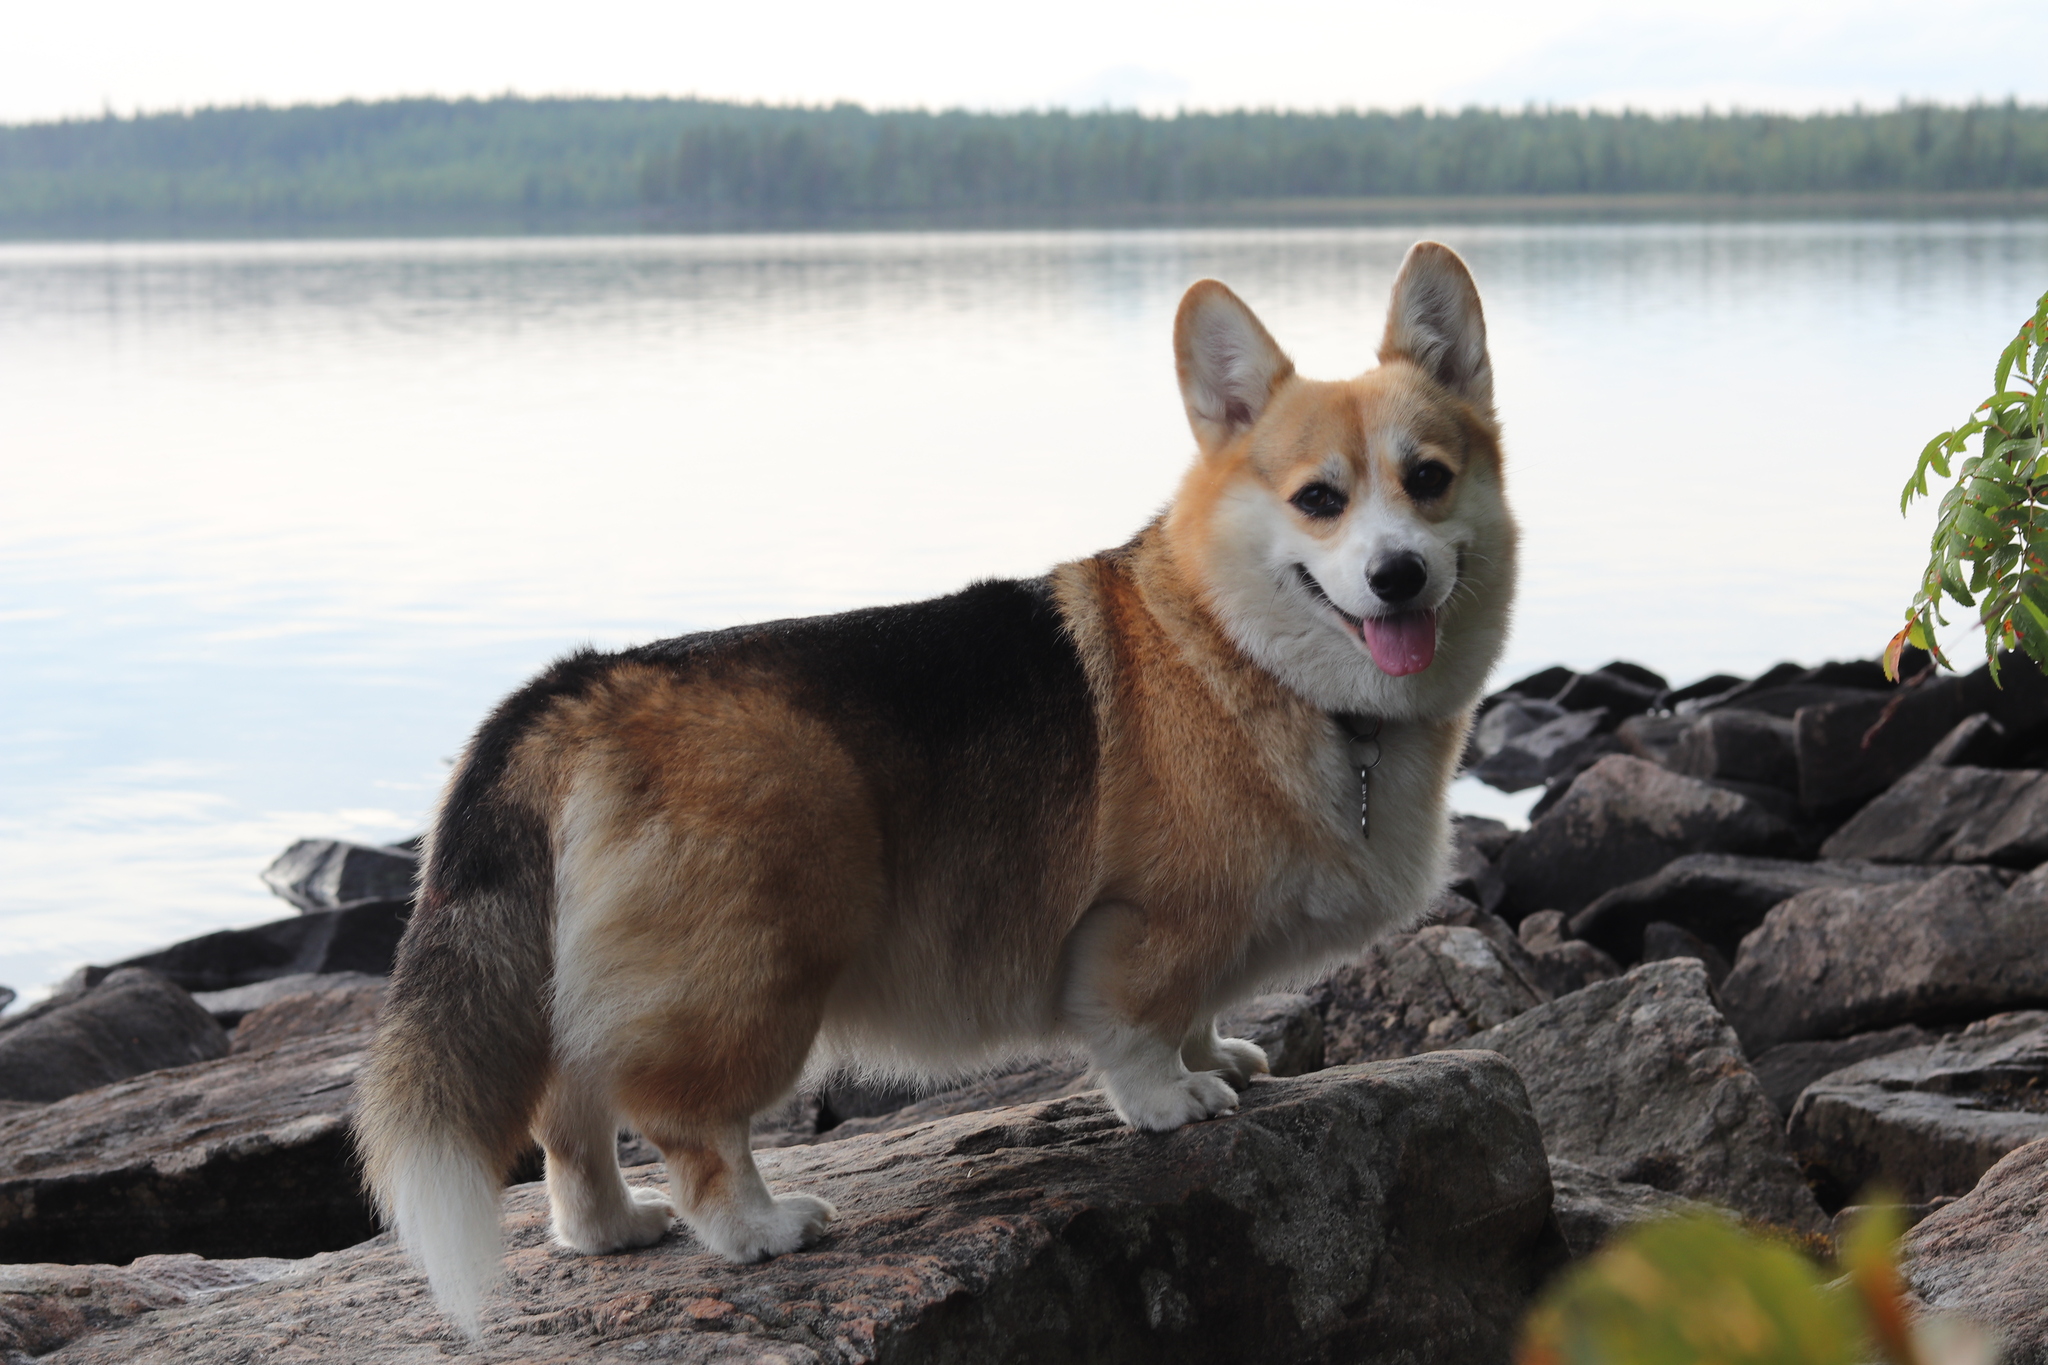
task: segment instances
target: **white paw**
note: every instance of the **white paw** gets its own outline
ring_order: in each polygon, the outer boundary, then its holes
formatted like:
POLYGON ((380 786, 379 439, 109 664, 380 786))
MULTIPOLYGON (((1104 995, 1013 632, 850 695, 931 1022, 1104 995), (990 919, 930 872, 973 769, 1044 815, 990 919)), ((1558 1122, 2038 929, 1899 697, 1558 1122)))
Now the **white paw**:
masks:
POLYGON ((1215 1071, 1202 1071, 1189 1073, 1163 1082, 1131 1087, 1110 1084, 1110 1098, 1118 1113, 1136 1129, 1158 1132, 1173 1130, 1187 1123, 1235 1112, 1238 1097, 1231 1084, 1215 1071))
POLYGON ((1205 1064, 1198 1066, 1192 1057, 1187 1062, 1191 1070, 1215 1070, 1237 1090, 1246 1089, 1254 1075, 1270 1074, 1269 1058, 1261 1047, 1247 1040, 1232 1038, 1218 1038, 1211 1043, 1208 1057, 1201 1059, 1205 1064))
POLYGON ((797 1250, 817 1240, 837 1215, 834 1206, 822 1199, 805 1195, 775 1197, 769 1210, 744 1217, 726 1211, 705 1220, 696 1230, 707 1248, 730 1262, 749 1263, 797 1250))
POLYGON ((652 1245, 665 1236, 675 1216, 674 1206, 666 1194, 656 1189, 630 1188, 628 1202, 609 1210, 602 1217, 564 1218, 558 1209, 555 1221, 555 1240, 561 1245, 586 1254, 604 1254, 652 1245))

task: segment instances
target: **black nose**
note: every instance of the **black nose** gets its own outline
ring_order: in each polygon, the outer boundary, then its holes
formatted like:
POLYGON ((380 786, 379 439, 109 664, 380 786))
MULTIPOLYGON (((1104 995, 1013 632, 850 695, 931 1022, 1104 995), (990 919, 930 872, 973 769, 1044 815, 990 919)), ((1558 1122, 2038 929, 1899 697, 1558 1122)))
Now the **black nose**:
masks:
POLYGON ((1404 551, 1385 555, 1371 565, 1368 575, 1368 582, 1375 594, 1389 604, 1405 603, 1417 596, 1427 583, 1427 569, 1418 554, 1404 551))

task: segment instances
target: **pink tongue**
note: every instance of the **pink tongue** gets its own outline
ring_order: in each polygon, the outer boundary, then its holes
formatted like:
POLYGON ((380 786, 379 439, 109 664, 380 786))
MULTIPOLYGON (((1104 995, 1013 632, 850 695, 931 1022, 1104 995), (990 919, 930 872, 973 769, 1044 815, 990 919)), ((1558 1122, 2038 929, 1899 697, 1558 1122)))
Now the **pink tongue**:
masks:
POLYGON ((1403 676, 1422 671, 1433 661, 1436 645, 1436 611, 1429 610, 1404 612, 1376 618, 1365 618, 1362 623, 1362 635, 1376 665, 1385 673, 1392 676, 1403 676))

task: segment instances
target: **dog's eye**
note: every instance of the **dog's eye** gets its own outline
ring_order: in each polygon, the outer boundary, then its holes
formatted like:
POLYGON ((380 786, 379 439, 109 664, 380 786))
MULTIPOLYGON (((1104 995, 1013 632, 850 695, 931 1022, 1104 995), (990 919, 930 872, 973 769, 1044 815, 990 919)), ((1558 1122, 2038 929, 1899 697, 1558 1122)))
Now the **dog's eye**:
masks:
POLYGON ((1432 460, 1420 463, 1408 473, 1404 481, 1404 489, 1411 498, 1420 501, 1432 500, 1442 495, 1450 485, 1453 475, 1449 468, 1440 462, 1432 460))
POLYGON ((1309 517, 1317 519, 1326 519, 1342 514, 1347 504, 1347 498, 1341 491, 1324 482, 1314 482, 1302 488, 1290 500, 1295 507, 1309 517))

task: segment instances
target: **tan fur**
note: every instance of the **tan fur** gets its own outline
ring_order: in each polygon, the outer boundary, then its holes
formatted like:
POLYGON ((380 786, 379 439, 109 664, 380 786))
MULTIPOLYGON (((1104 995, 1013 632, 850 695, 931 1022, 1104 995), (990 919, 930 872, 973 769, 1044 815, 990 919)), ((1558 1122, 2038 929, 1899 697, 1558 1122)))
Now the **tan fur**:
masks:
MULTIPOLYGON (((1155 1129, 1224 1112, 1265 1059, 1255 1046, 1215 1034, 1215 1012, 1263 985, 1296 977, 1421 914, 1442 877, 1448 833, 1444 804, 1480 683, 1498 651, 1513 583, 1514 528, 1500 499, 1501 465, 1476 294, 1447 250, 1419 247, 1402 279, 1423 311, 1390 321, 1380 368, 1343 383, 1303 380, 1242 303, 1214 281, 1191 289, 1175 325, 1180 374, 1200 452, 1168 511, 1124 547, 1053 570, 1052 595, 1084 676, 1095 748, 1092 768, 1036 776, 1014 803, 931 806, 893 733, 871 743, 839 724, 772 653, 736 651, 689 670, 623 660, 534 703, 475 817, 544 840, 551 885, 474 904, 439 889, 464 827, 445 815, 364 1092, 364 1144, 372 1183, 410 1238, 433 1239, 432 1210, 412 1216, 428 1144, 451 1143, 500 1176, 530 1122, 546 1148, 559 1237, 588 1252, 640 1244, 658 1235, 669 1207, 619 1181, 607 1139, 621 1117, 663 1150, 673 1203, 712 1248, 740 1260, 791 1249, 816 1236, 832 1215, 823 1201, 769 1197, 746 1151, 747 1121, 814 1072, 854 1064, 922 1076, 958 1074, 1055 1037, 1087 1047, 1125 1117, 1155 1129), (1342 479, 1359 511, 1461 568, 1440 610, 1439 662, 1412 678, 1382 677, 1340 624, 1298 599, 1281 553, 1357 555, 1362 519, 1300 524, 1287 500, 1314 479, 1342 479), (541 1028, 544 1054, 521 1053, 510 1073, 443 1064, 436 1030, 461 1029, 448 994, 510 1034, 541 1028), (1357 829, 1357 783, 1331 711, 1384 716, 1371 838, 1357 829), (1418 451, 1452 471, 1456 496, 1419 506, 1401 484, 1418 451), (493 914, 544 928, 524 957, 495 956, 493 914)), ((471 1289, 443 1298, 473 1328, 471 1289)))

